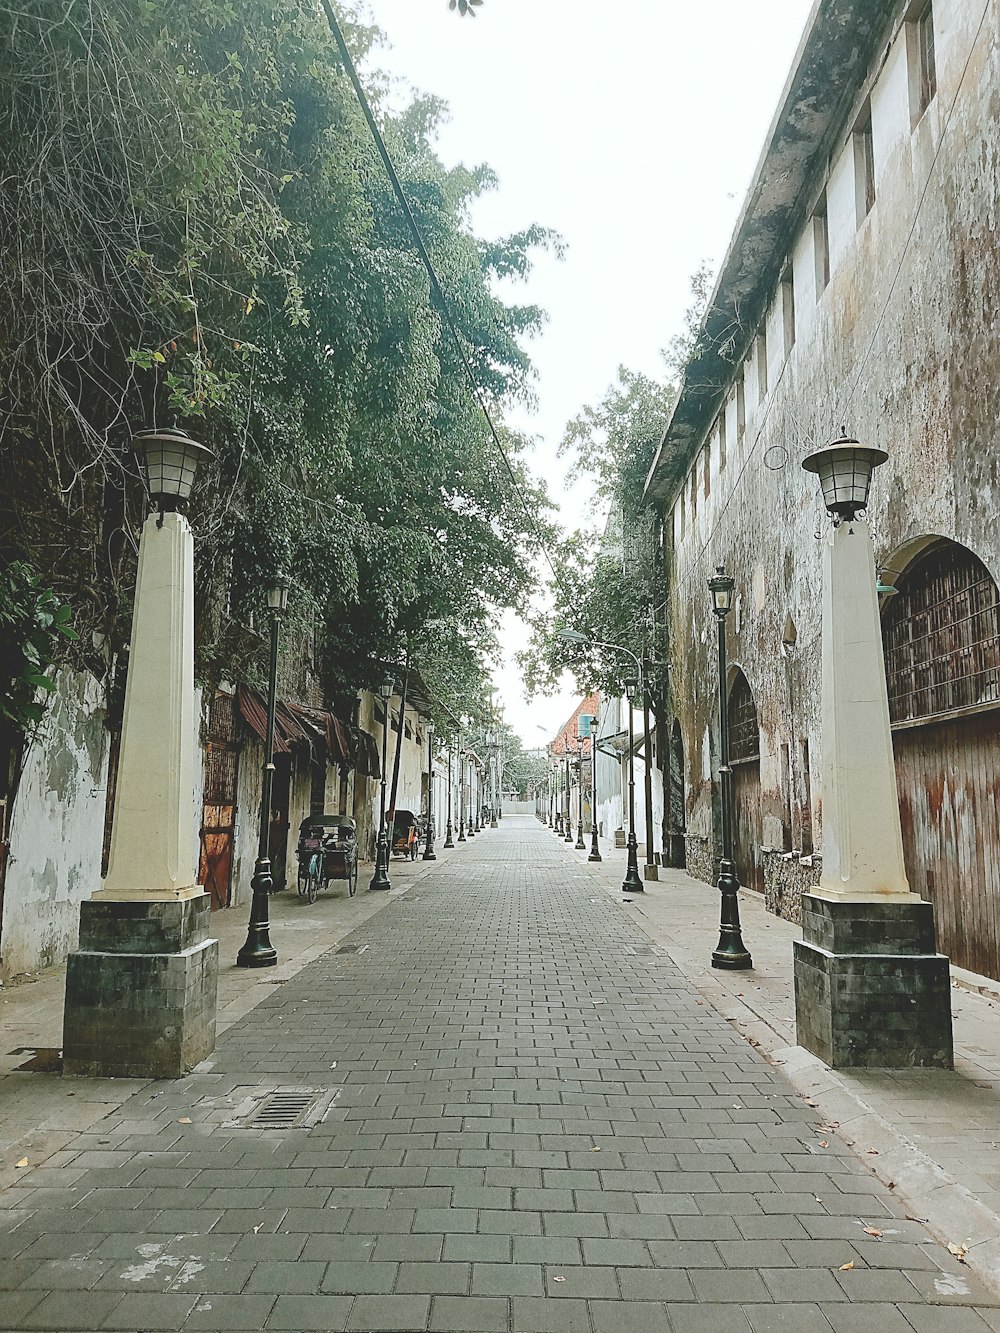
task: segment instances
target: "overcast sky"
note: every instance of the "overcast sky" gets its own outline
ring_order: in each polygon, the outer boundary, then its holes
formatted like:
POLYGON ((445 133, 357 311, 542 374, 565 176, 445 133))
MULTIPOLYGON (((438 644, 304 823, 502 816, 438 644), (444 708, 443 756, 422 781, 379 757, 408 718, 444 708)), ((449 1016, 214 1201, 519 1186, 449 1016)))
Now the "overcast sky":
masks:
MULTIPOLYGON (((808 0, 485 0, 475 20, 449 12, 445 0, 368 0, 370 12, 392 44, 379 53, 378 65, 448 102, 452 116, 440 135, 439 150, 444 162, 489 163, 499 175, 499 189, 476 205, 475 226, 482 235, 503 235, 537 221, 558 231, 568 244, 564 261, 543 255, 517 297, 539 303, 551 318, 530 350, 538 372, 538 412, 518 423, 539 438, 534 461, 572 524, 579 497, 566 494, 556 449, 565 424, 586 404, 599 401, 621 364, 655 375, 660 371, 659 351, 681 327, 691 275, 704 259, 719 266, 812 5, 808 0)), ((526 702, 512 653, 526 639, 522 625, 512 614, 502 628, 507 659, 495 672, 507 719, 529 747, 545 742, 572 712, 576 697, 571 682, 559 697, 526 702)))

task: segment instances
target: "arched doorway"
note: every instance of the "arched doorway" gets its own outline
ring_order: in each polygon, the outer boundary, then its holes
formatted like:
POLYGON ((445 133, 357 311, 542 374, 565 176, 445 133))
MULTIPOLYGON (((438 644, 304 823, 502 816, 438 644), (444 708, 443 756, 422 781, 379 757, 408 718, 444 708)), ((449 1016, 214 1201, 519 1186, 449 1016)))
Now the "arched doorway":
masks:
POLYGON ((757 712, 750 686, 742 671, 737 670, 729 693, 728 712, 730 739, 730 764, 732 775, 734 857, 740 884, 761 893, 765 890, 761 852, 760 746, 757 712))
POLYGON ((997 585, 979 557, 958 544, 942 540, 925 550, 894 580, 899 593, 888 601, 883 613, 883 639, 906 869, 912 890, 934 904, 939 947, 960 966, 1000 979, 1000 828, 996 817, 1000 802, 1000 609, 997 585))
POLYGON ((684 776, 684 751, 682 734, 679 720, 675 718, 671 731, 668 752, 668 776, 666 810, 666 847, 670 867, 681 868, 686 867, 686 847, 685 842, 686 812, 684 776))

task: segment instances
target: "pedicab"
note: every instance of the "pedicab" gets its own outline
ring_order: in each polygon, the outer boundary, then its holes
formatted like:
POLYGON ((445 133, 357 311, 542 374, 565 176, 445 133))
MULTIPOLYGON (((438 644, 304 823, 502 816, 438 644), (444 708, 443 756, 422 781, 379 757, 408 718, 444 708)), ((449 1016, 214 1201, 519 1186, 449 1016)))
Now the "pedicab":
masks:
POLYGON ((310 904, 315 902, 320 889, 328 889, 332 880, 346 880, 350 898, 354 896, 358 882, 358 854, 356 822, 346 815, 321 814, 311 816, 301 822, 297 847, 298 867, 297 887, 299 896, 306 898, 310 904))
POLYGON ((392 817, 392 833, 390 847, 392 854, 413 860, 417 858, 419 843, 419 829, 417 817, 413 812, 405 810, 396 810, 392 817))

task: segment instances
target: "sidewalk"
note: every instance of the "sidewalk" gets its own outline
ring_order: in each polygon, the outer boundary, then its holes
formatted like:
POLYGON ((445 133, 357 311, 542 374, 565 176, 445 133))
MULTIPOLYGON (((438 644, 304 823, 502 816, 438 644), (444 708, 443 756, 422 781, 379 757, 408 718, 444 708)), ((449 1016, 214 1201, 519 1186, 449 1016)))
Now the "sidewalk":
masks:
MULTIPOLYGON (((68 1088, 59 1079, 41 1078, 23 1066, 34 1062, 41 1073, 61 1049, 65 976, 65 964, 0 990, 0 1191, 14 1184, 22 1174, 15 1164, 26 1157, 32 1165, 42 1165, 71 1142, 75 1135, 99 1122, 147 1084, 143 1080, 74 1078, 68 1088)), ((220 944, 217 1031, 219 1035, 314 960, 336 946, 344 937, 455 852, 441 848, 439 838, 436 862, 408 862, 393 858, 389 869, 393 889, 386 893, 365 892, 373 867, 369 862, 360 866, 358 893, 350 900, 343 884, 335 883, 311 905, 298 897, 294 885, 270 898, 271 939, 279 958, 277 967, 257 970, 236 967, 235 958, 246 937, 249 904, 213 913, 212 929, 220 944)))
MULTIPOLYGON (((672 959, 715 1009, 787 1076, 816 1109, 818 1117, 859 1154, 872 1172, 907 1202, 909 1213, 922 1219, 940 1241, 967 1249, 964 1262, 984 1281, 1000 1293, 1000 983, 953 967, 952 1005, 956 1071, 920 1069, 892 1071, 832 1071, 795 1043, 792 942, 801 936, 800 928, 765 911, 761 896, 741 890, 740 909, 744 940, 755 962, 752 971, 730 972, 711 968, 710 956, 718 941, 719 896, 716 889, 681 872, 660 867, 659 874, 631 904, 633 919, 672 959)), ((565 848, 604 889, 620 901, 626 854, 601 842, 603 863, 587 863, 587 853, 565 848)))

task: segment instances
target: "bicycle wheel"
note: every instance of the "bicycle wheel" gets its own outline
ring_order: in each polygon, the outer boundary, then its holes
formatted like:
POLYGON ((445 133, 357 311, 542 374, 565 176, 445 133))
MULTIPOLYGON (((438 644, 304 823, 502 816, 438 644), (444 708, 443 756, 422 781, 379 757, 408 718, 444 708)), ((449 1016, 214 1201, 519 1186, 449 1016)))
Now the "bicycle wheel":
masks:
POLYGON ((308 862, 304 860, 300 860, 297 872, 297 888, 298 896, 302 897, 305 896, 309 872, 308 862))
POLYGON ((318 854, 314 854, 310 862, 307 879, 306 892, 307 901, 311 904, 315 903, 319 891, 321 871, 318 854))
POLYGON ((349 897, 353 898, 357 890, 359 873, 357 858, 355 858, 352 868, 348 876, 348 887, 349 897))

